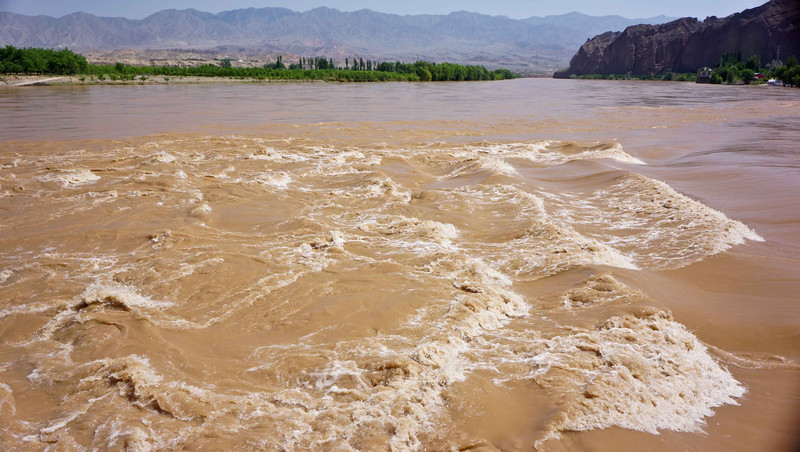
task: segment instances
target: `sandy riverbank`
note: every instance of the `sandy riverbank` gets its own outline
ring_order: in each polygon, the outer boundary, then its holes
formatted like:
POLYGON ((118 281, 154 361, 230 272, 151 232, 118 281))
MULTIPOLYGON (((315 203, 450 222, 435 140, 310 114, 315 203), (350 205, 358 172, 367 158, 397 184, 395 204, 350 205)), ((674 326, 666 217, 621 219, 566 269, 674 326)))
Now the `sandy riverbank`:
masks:
POLYGON ((0 77, 0 87, 59 86, 86 85, 154 85, 177 84, 214 84, 237 83, 299 82, 323 82, 319 80, 296 80, 266 79, 223 77, 207 77, 185 76, 174 77, 164 76, 137 76, 132 80, 112 80, 108 78, 102 80, 92 76, 51 76, 7 75, 0 77))

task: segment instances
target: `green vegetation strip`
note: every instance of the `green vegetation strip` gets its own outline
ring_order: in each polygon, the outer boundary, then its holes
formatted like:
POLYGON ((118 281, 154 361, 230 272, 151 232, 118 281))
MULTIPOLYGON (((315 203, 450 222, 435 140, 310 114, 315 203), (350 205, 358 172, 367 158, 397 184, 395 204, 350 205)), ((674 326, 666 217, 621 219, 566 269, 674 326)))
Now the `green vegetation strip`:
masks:
MULTIPOLYGON (((767 67, 762 67, 760 56, 752 55, 745 60, 742 59, 742 52, 730 52, 723 55, 710 74, 709 83, 716 84, 749 84, 753 83, 760 84, 767 83, 769 78, 780 82, 786 86, 800 87, 800 64, 795 56, 789 57, 785 64, 776 60, 767 67)), ((662 75, 601 74, 573 75, 569 78, 578 79, 632 80, 697 81, 697 73, 676 73, 668 72, 662 75)))
POLYGON ((709 82, 713 84, 733 84, 739 82, 749 84, 754 81, 758 83, 765 83, 767 77, 779 81, 788 86, 800 87, 800 66, 795 56, 790 56, 785 64, 775 61, 771 68, 762 68, 759 55, 752 55, 743 61, 741 51, 725 53, 712 71, 709 82), (763 74, 766 76, 757 81, 755 74, 763 74))
POLYGON ((323 58, 301 59, 300 63, 285 67, 280 56, 276 63, 253 68, 231 67, 230 60, 221 60, 218 65, 208 64, 192 67, 152 66, 133 66, 120 63, 113 65, 94 65, 87 62, 86 58, 66 49, 58 51, 35 48, 18 48, 8 46, 0 49, 0 73, 11 74, 33 74, 78 75, 95 77, 99 80, 134 80, 137 75, 141 81, 148 76, 183 77, 223 77, 241 79, 270 80, 314 80, 348 82, 404 81, 470 81, 511 79, 518 75, 504 69, 490 71, 481 66, 468 66, 450 63, 434 63, 419 61, 412 64, 397 62, 391 63, 387 62, 379 63, 370 61, 366 65, 363 60, 353 61, 353 66, 345 68, 336 68, 331 60, 323 58))

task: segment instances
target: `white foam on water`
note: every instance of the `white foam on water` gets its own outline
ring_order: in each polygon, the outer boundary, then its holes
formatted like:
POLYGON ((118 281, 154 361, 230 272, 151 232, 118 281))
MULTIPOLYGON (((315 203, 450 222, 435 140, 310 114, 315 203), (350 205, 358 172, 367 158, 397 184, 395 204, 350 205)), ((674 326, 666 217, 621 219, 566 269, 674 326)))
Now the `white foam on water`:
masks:
POLYGON ((52 181, 61 183, 65 188, 70 188, 95 182, 100 180, 100 176, 96 175, 90 170, 83 168, 71 169, 57 171, 43 176, 37 177, 38 180, 45 181, 52 181))
MULTIPOLYGON (((440 204, 454 205, 458 209, 471 209, 481 220, 490 224, 498 224, 501 230, 517 230, 501 235, 502 241, 494 240, 487 243, 475 242, 464 245, 474 253, 498 264, 503 271, 521 277, 536 279, 552 275, 580 265, 605 265, 622 268, 637 269, 637 265, 628 255, 596 238, 583 235, 574 230, 569 223, 549 214, 543 198, 509 185, 478 185, 451 190, 440 204), (453 194, 464 199, 452 199, 453 194)), ((492 233, 492 228, 486 228, 487 233, 492 233)))
POLYGON ((111 306, 122 309, 129 310, 133 309, 156 310, 164 310, 174 305, 174 303, 163 301, 159 301, 140 295, 135 288, 126 285, 111 283, 105 283, 95 282, 88 286, 76 300, 73 309, 81 309, 95 305, 111 306))
POLYGON ((644 161, 632 156, 623 150, 622 146, 618 143, 614 143, 614 144, 596 149, 587 150, 577 154, 572 158, 584 160, 601 159, 606 158, 615 160, 626 163, 641 165, 647 164, 644 161))
POLYGON ((430 251, 435 252, 445 248, 452 247, 453 241, 459 237, 459 231, 454 225, 430 220, 424 220, 414 217, 408 217, 401 215, 362 215, 355 227, 360 231, 371 233, 377 233, 391 238, 391 246, 406 250, 422 252, 426 254, 430 251), (429 243, 438 245, 431 250, 429 243))
POLYGON ((494 174, 511 175, 518 174, 514 167, 510 164, 503 160, 498 158, 491 157, 489 158, 484 158, 480 159, 480 165, 490 171, 494 174))
POLYGON ((425 267, 433 274, 450 281, 453 287, 459 290, 453 300, 445 325, 450 335, 446 342, 451 342, 457 339, 475 337, 486 331, 499 328, 510 319, 527 315, 529 311, 529 306, 520 295, 513 291, 511 279, 479 258, 471 257, 463 252, 454 251, 430 263, 425 267))
POLYGON ((480 145, 467 147, 468 150, 506 158, 518 158, 545 165, 558 165, 577 160, 587 160, 610 159, 632 164, 646 164, 641 160, 625 152, 620 143, 579 146, 575 144, 571 144, 570 152, 565 152, 561 150, 566 143, 547 140, 527 143, 507 143, 497 144, 487 143, 480 145))
POLYGON ((357 190, 343 192, 348 196, 362 196, 366 195, 370 197, 393 198, 402 202, 406 203, 410 201, 411 197, 410 191, 403 188, 389 177, 383 177, 377 176, 370 179, 357 190))
POLYGON ((231 166, 225 168, 221 171, 215 173, 205 174, 205 177, 215 179, 230 179, 230 177, 228 173, 235 171, 235 167, 231 166))
POLYGON ((526 220, 547 215, 542 198, 521 189, 513 185, 503 184, 479 184, 439 192, 439 197, 443 199, 437 202, 437 208, 480 213, 488 217, 480 219, 494 218, 509 221, 526 220))
POLYGON ((519 237, 497 247, 495 259, 517 275, 532 278, 546 277, 582 265, 604 265, 621 268, 634 269, 638 268, 631 258, 619 251, 593 238, 586 237, 567 227, 547 222, 546 219, 521 233, 519 237))
POLYGON ((16 414, 16 407, 14 402, 13 391, 11 387, 4 383, 0 381, 0 415, 8 416, 12 416, 16 414))
POLYGON ((722 213, 679 193, 663 182, 635 174, 620 177, 617 182, 605 189, 598 190, 579 203, 565 196, 555 215, 565 221, 592 227, 586 231, 592 237, 614 246, 633 258, 635 264, 652 269, 674 268, 685 266, 744 243, 748 240, 763 241, 762 237, 741 222, 730 219, 722 213))
MULTIPOLYGON (((521 319, 522 325, 515 328, 487 332, 483 337, 476 337, 473 354, 478 358, 469 365, 497 373, 494 382, 500 386, 510 381, 533 380, 541 387, 556 394, 559 409, 536 444, 537 448, 565 432, 608 428, 614 426, 656 434, 662 430, 695 432, 702 429, 705 419, 713 415, 713 408, 736 403, 746 390, 711 354, 706 346, 667 312, 653 308, 638 308, 636 313, 613 316, 592 326, 564 325, 546 334, 525 325, 533 320, 521 319)), ((568 301, 567 309, 601 309, 609 303, 647 302, 641 291, 628 287, 606 272, 589 279, 584 285, 566 292, 561 298, 568 301)))
POLYGON ((153 157, 154 160, 161 163, 172 163, 176 161, 176 157, 175 156, 171 154, 166 152, 162 152, 162 153, 155 154, 153 157))
POLYGON ((291 176, 284 172, 275 174, 271 173, 264 173, 256 177, 254 181, 262 185, 269 186, 283 190, 287 189, 292 180, 291 176))
MULTIPOLYGON (((326 408, 320 413, 332 420, 314 428, 300 428, 300 433, 288 437, 282 446, 289 448, 326 447, 350 449, 354 438, 363 432, 388 429, 391 433, 384 433, 386 444, 394 450, 415 450, 424 447, 419 436, 434 427, 432 423, 444 405, 443 392, 446 387, 465 378, 465 353, 472 349, 469 340, 491 329, 500 328, 512 318, 527 315, 529 307, 520 296, 513 291, 511 279, 479 259, 470 257, 454 242, 459 236, 457 229, 442 223, 397 216, 385 216, 362 222, 359 231, 384 235, 398 235, 409 241, 413 236, 436 237, 450 247, 439 247, 439 253, 422 268, 431 276, 448 282, 453 295, 452 300, 439 301, 450 305, 446 316, 427 319, 424 323, 429 333, 423 340, 411 342, 404 336, 377 336, 366 342, 336 344, 339 351, 331 356, 326 366, 309 374, 312 379, 306 387, 326 394, 316 400, 331 400, 337 403, 335 413, 326 408), (340 411, 346 414, 347 422, 340 426, 336 423, 340 411)), ((300 246, 298 253, 302 256, 325 248, 314 243, 300 246)), ((252 367, 251 372, 272 371, 274 364, 252 367)), ((296 356, 297 352, 273 347, 269 351, 281 350, 289 356, 296 356)), ((352 240, 370 242, 369 235, 352 240)), ((336 243, 336 236, 332 233, 330 243, 336 243)))
POLYGON ((711 357, 704 345, 682 325, 662 311, 646 315, 613 317, 596 328, 546 340, 548 351, 533 358, 538 366, 532 378, 544 387, 556 388, 565 395, 564 411, 553 425, 554 432, 587 430, 615 426, 657 434, 660 429, 679 431, 699 431, 704 424, 704 419, 713 415, 713 408, 726 404, 738 404, 735 399, 745 394, 745 388, 711 357))
POLYGON ((432 427, 432 413, 442 402, 436 384, 420 389, 417 378, 404 379, 404 375, 420 375, 426 372, 412 361, 384 359, 372 369, 361 368, 351 361, 331 361, 329 366, 311 375, 313 388, 296 387, 270 392, 226 393, 211 386, 191 384, 167 378, 153 366, 145 356, 129 355, 124 357, 100 359, 66 369, 57 379, 80 379, 79 391, 69 395, 70 413, 52 422, 39 432, 45 440, 62 439, 69 435, 69 424, 76 422, 97 422, 102 426, 96 430, 107 435, 95 435, 94 447, 118 441, 131 442, 125 432, 136 432, 136 443, 158 449, 181 447, 187 439, 213 432, 230 434, 267 423, 279 428, 283 436, 264 440, 288 450, 328 449, 352 449, 352 442, 367 425, 386 435, 386 441, 395 450, 419 449, 422 445, 417 437, 419 425, 432 427), (125 418, 134 415, 148 428, 157 420, 160 429, 143 428, 131 429, 125 418), (91 407, 96 404, 115 409, 99 418, 91 407), (234 426, 222 421, 231 416, 238 420, 234 426))
POLYGON ((615 279, 611 273, 602 273, 591 278, 581 287, 568 290, 562 297, 562 304, 564 308, 570 310, 578 308, 593 307, 614 302, 639 299, 644 297, 643 293, 624 284, 615 279))
POLYGON ((451 179, 466 175, 471 175, 482 171, 486 171, 494 175, 514 176, 518 173, 515 168, 504 160, 496 156, 488 155, 470 155, 459 163, 442 178, 447 179, 451 179))
MULTIPOLYGON (((57 313, 44 325, 37 332, 30 342, 36 342, 50 339, 61 329, 76 323, 81 323, 87 319, 93 317, 95 312, 110 311, 122 311, 131 313, 135 318, 145 319, 158 324, 162 319, 155 313, 169 309, 175 303, 164 301, 159 301, 142 295, 134 288, 130 286, 111 282, 97 282, 92 283, 79 295, 69 302, 63 303, 57 307, 57 313)), ((24 312, 37 312, 37 309, 46 309, 53 310, 54 306, 50 305, 46 308, 36 305, 28 306, 24 312)), ((164 323, 169 323, 169 316, 165 316, 164 323)))
MULTIPOLYGON (((464 257, 462 253, 450 253, 430 263, 427 271, 451 281, 455 297, 449 313, 443 318, 431 319, 426 324, 430 334, 416 346, 403 336, 377 336, 366 343, 338 345, 350 355, 355 351, 360 358, 347 360, 334 357, 323 370, 311 374, 314 379, 312 386, 334 398, 346 401, 344 413, 349 413, 346 429, 338 433, 337 447, 350 448, 352 443, 343 441, 374 425, 392 426, 386 441, 392 450, 416 450, 423 447, 419 435, 434 427, 432 422, 444 405, 443 392, 446 387, 465 378, 465 353, 472 348, 467 339, 481 335, 487 329, 498 328, 513 317, 526 315, 528 308, 521 297, 512 291, 510 279, 478 260, 464 257)), ((309 445, 301 436, 288 443, 294 445, 300 439, 301 448, 309 445)), ((318 446, 335 438, 327 435, 323 443, 310 443, 318 446)))
POLYGON ((200 216, 203 216, 208 214, 212 212, 212 210, 211 206, 207 203, 203 203, 197 207, 192 210, 192 214, 200 216))
POLYGON ((257 160, 262 160, 274 162, 302 162, 308 160, 307 157, 298 152, 293 152, 279 151, 272 147, 263 147, 245 156, 246 159, 257 160))
MULTIPOLYGON (((22 162, 19 158, 15 158, 7 162, 0 163, 0 169, 9 169, 18 167, 21 163, 22 162)), ((0 176, 0 180, 4 178, 6 176, 2 175, 4 176, 0 176)))
POLYGON ((185 277, 189 276, 193 274, 199 269, 212 265, 216 264, 220 264, 224 262, 224 258, 219 257, 215 258, 206 259, 194 264, 182 263, 176 273, 177 278, 185 277))

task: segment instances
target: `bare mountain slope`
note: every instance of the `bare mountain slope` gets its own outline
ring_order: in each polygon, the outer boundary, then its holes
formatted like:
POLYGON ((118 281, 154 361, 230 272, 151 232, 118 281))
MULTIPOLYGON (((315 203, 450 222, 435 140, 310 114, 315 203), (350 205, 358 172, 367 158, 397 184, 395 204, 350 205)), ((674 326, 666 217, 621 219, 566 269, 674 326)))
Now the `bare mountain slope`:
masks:
POLYGON ((84 13, 71 14, 57 19, 45 16, 27 16, 0 11, 0 45, 51 47, 67 47, 80 51, 103 49, 208 49, 220 46, 236 46, 248 48, 274 48, 300 55, 323 55, 335 58, 358 56, 366 58, 392 60, 429 59, 507 67, 516 70, 545 71, 564 66, 576 47, 595 34, 608 30, 618 30, 635 23, 659 23, 669 19, 662 16, 650 19, 626 19, 619 16, 592 17, 577 13, 517 20, 502 16, 490 16, 462 11, 444 15, 395 15, 366 10, 347 12, 322 7, 304 12, 297 12, 283 8, 248 8, 212 14, 195 10, 164 10, 140 20, 100 17, 84 13))

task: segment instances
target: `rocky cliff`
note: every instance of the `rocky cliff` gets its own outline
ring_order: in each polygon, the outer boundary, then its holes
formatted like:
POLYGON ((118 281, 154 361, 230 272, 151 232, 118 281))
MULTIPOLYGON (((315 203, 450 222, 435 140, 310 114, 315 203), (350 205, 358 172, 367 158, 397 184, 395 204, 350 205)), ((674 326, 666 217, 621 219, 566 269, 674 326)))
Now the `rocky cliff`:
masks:
POLYGON ((557 71, 554 78, 566 78, 572 75, 599 74, 627 74, 638 75, 661 74, 668 72, 692 72, 703 66, 714 66, 725 52, 741 51, 744 57, 754 54, 760 55, 762 63, 766 64, 776 58, 778 49, 782 60, 791 55, 800 56, 800 0, 772 0, 765 4, 724 18, 709 17, 701 22, 694 18, 683 18, 660 25, 637 25, 628 27, 621 33, 608 32, 597 36, 583 44, 567 68, 557 71))

